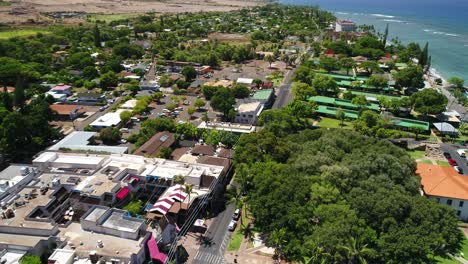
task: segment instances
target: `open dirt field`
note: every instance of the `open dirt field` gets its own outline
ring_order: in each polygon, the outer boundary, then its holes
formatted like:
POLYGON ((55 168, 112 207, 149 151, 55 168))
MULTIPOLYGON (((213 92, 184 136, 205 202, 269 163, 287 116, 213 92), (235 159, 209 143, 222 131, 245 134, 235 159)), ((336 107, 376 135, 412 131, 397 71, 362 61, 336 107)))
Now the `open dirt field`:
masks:
POLYGON ((262 4, 258 1, 238 0, 59 0, 5 0, 11 2, 11 5, 0 7, 0 20, 4 22, 13 22, 20 23, 32 19, 39 21, 45 19, 39 14, 54 12, 74 12, 97 13, 111 14, 132 13, 144 13, 148 12, 163 13, 173 13, 196 12, 202 11, 206 12, 211 11, 228 11, 262 4))

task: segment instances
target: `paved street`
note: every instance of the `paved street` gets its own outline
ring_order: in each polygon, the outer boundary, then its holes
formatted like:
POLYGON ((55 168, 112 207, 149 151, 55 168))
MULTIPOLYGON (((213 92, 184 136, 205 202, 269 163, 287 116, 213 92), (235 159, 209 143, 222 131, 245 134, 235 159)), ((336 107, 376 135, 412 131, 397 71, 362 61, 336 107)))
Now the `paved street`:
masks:
POLYGON ((454 110, 458 112, 461 116, 462 121, 463 120, 467 120, 468 122, 468 118, 466 108, 458 103, 457 100, 447 89, 443 88, 439 88, 442 93, 443 94, 448 98, 448 102, 447 107, 449 110, 454 110))
POLYGON ((109 112, 110 112, 113 106, 119 104, 121 100, 121 97, 119 97, 115 99, 113 103, 109 105, 106 109, 102 111, 98 111, 94 114, 81 122, 75 122, 75 130, 77 131, 81 131, 87 126, 96 120, 100 117, 109 112))
POLYGON ((456 161, 459 167, 463 170, 463 174, 466 175, 468 175, 468 171, 467 160, 466 158, 460 157, 456 151, 460 148, 464 149, 466 147, 464 147, 457 145, 443 144, 442 143, 441 148, 442 151, 450 153, 451 157, 456 161))
POLYGON ((282 108, 288 104, 289 102, 293 100, 292 87, 292 80, 294 76, 296 68, 292 70, 288 71, 288 72, 285 77, 283 83, 278 89, 278 93, 274 104, 272 108, 273 109, 277 109, 282 108))
POLYGON ((224 211, 219 214, 212 222, 209 228, 206 233, 206 243, 203 242, 194 258, 193 264, 216 264, 225 263, 224 257, 224 253, 229 243, 232 232, 229 232, 227 228, 234 212, 235 208, 234 204, 229 204, 224 211))

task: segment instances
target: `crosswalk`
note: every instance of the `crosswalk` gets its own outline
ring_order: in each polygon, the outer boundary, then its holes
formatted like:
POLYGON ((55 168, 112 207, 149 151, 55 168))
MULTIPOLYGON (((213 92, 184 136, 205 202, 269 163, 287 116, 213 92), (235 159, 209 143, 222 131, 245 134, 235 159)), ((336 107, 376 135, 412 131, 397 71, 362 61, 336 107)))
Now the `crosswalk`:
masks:
POLYGON ((226 262, 223 256, 221 255, 214 254, 207 252, 202 252, 198 251, 192 263, 195 264, 225 264, 226 262))

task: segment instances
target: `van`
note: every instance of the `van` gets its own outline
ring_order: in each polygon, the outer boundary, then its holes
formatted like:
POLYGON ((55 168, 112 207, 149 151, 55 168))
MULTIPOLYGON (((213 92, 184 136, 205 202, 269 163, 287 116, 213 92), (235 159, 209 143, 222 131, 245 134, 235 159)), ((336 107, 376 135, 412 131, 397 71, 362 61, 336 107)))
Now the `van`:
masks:
POLYGON ((131 121, 134 122, 140 122, 140 119, 135 117, 131 117, 131 121))
POLYGON ((459 156, 465 158, 466 157, 465 150, 466 149, 457 149, 457 152, 459 156))
POLYGON ((127 128, 121 128, 119 131, 123 133, 128 133, 129 131, 129 129, 127 128))

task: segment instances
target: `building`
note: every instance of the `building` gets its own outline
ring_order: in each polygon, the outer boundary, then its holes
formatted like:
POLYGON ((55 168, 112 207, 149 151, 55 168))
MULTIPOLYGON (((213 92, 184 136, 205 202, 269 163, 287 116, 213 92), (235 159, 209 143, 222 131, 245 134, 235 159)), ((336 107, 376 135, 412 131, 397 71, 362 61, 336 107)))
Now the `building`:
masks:
POLYGON ((174 145, 175 141, 174 135, 170 132, 164 131, 165 132, 160 132, 155 135, 152 137, 133 153, 136 155, 154 157, 158 155, 161 148, 169 148, 174 145))
POLYGON ((454 136, 458 136, 458 131, 452 124, 445 122, 441 122, 439 123, 433 123, 434 127, 436 130, 437 134, 444 135, 454 136))
POLYGON ((52 91, 48 91, 47 93, 46 91, 46 95, 50 95, 51 96, 57 101, 61 101, 62 102, 64 101, 69 97, 65 94, 59 94, 52 91))
POLYGON ((351 32, 356 31, 356 25, 353 21, 345 20, 337 20, 335 24, 335 31, 338 32, 351 32))
POLYGON ((254 125, 257 121, 258 118, 263 110, 264 106, 262 103, 258 102, 250 102, 246 103, 240 103, 236 108, 236 114, 234 119, 235 123, 248 124, 254 125))
POLYGON ((51 89, 50 91, 57 94, 66 94, 67 96, 71 96, 72 94, 72 86, 61 84, 59 84, 51 89))
POLYGON ((107 113, 96 120, 90 124, 91 127, 95 129, 101 129, 110 127, 114 127, 118 126, 121 122, 120 113, 118 112, 113 112, 111 113, 107 113))
POLYGON ((56 112, 56 119, 66 121, 73 120, 83 115, 87 111, 86 107, 85 107, 81 105, 75 105, 57 104, 53 104, 48 107, 53 111, 56 112))
POLYGON ((100 102, 103 102, 105 99, 103 95, 93 92, 87 92, 83 93, 78 93, 77 98, 79 103, 96 104, 100 102))
POLYGON ((102 153, 123 154, 128 152, 128 147, 114 146, 93 145, 94 139, 97 134, 96 132, 74 131, 48 149, 50 151, 84 151, 93 153, 102 153))
POLYGON ((159 83, 155 81, 143 81, 145 82, 140 82, 140 85, 139 83, 140 90, 148 90, 157 91, 160 87, 159 83))
POLYGON ((127 111, 132 111, 135 107, 138 101, 139 100, 133 99, 129 99, 131 100, 128 100, 123 104, 120 106, 120 109, 129 110, 127 111))
POLYGON ((265 105, 265 108, 267 108, 271 106, 274 100, 274 90, 272 89, 266 89, 264 90, 260 90, 256 91, 253 95, 251 95, 249 99, 252 101, 257 101, 265 105))
POLYGON ((74 250, 66 249, 56 249, 48 259, 48 264, 72 264, 74 263, 74 259, 76 254, 74 250))
POLYGON ((256 127, 254 125, 244 124, 236 124, 228 122, 203 122, 196 128, 202 129, 206 129, 210 130, 212 129, 221 131, 225 131, 235 133, 241 133, 239 134, 248 133, 252 133, 256 131, 256 127))
POLYGON ((468 177, 459 174, 453 167, 419 163, 417 165, 417 174, 419 174, 421 178, 421 184, 425 195, 431 199, 435 199, 438 203, 445 204, 451 207, 455 210, 457 215, 461 220, 466 221, 468 220, 468 177))
POLYGON ((249 87, 253 84, 253 79, 249 78, 238 78, 236 82, 237 84, 241 84, 249 87))

